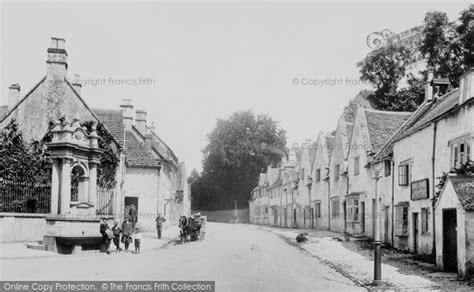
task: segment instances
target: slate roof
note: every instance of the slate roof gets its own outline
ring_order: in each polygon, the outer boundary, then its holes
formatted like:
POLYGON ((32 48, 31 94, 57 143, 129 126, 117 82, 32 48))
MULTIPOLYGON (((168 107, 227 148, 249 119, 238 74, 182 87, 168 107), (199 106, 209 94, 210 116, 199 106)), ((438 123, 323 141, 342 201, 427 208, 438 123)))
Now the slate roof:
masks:
POLYGON ((1 121, 3 117, 7 114, 8 110, 8 106, 0 106, 0 119, 1 121))
POLYGON ((461 176, 454 176, 449 178, 452 184, 461 204, 465 210, 474 211, 474 176, 463 177, 461 176))
POLYGON ((150 153, 146 150, 145 144, 140 142, 134 133, 127 131, 126 136, 125 159, 127 166, 144 167, 149 167, 154 168, 160 166, 160 161, 157 159, 150 153))
POLYGON ((370 141, 372 149, 375 153, 379 151, 395 132, 397 130, 401 127, 406 120, 410 117, 411 113, 405 112, 393 112, 383 111, 377 110, 365 109, 365 113, 369 135, 370 141))
POLYGON ((418 108, 405 122, 386 143, 375 157, 375 161, 380 160, 392 154, 393 150, 393 144, 398 141, 422 129, 432 121, 441 115, 449 111, 458 105, 460 91, 456 89, 438 98, 435 103, 425 101, 418 108))
POLYGON ((111 134, 123 149, 124 143, 124 127, 122 115, 122 110, 102 109, 92 109, 102 123, 105 127, 111 134))

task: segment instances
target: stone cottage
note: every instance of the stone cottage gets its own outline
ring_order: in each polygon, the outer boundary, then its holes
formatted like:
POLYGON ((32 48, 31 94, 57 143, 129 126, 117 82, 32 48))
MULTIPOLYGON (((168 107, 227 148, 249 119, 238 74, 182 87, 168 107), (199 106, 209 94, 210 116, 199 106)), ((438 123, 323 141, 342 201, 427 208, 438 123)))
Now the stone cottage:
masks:
MULTIPOLYGON (((432 93, 438 87, 436 78, 429 74, 425 86, 425 100, 375 157, 379 162, 385 159, 391 159, 395 172, 392 172, 394 199, 394 233, 393 244, 397 248, 423 255, 439 254, 434 235, 439 236, 439 231, 436 227, 443 219, 434 212, 433 202, 438 178, 445 172, 449 172, 453 168, 458 168, 472 158, 471 152, 473 141, 474 122, 473 97, 474 70, 470 69, 461 78, 459 88, 442 95, 432 93)), ((384 192, 391 192, 388 187, 384 192)))
POLYGON ((470 176, 448 176, 444 186, 439 196, 436 201, 435 210, 435 215, 438 220, 435 221, 437 232, 435 236, 436 244, 436 264, 439 269, 447 271, 457 272, 460 277, 472 276, 474 273, 474 177, 470 176))
MULTIPOLYGON (((375 212, 373 212, 375 200, 373 177, 376 175, 369 166, 374 154, 378 152, 394 133, 404 122, 410 115, 411 113, 383 111, 359 107, 356 114, 349 150, 347 162, 348 166, 348 193, 345 198, 346 208, 346 232, 352 235, 373 237, 374 228, 373 228, 375 212)), ((384 202, 381 210, 383 214, 385 231, 382 240, 388 242, 384 235, 389 233, 388 231, 391 213, 390 201, 381 200, 384 202)), ((390 198, 390 192, 380 191, 379 198, 390 198)))
POLYGON ((329 180, 327 179, 329 175, 328 168, 330 158, 334 144, 334 136, 324 134, 323 132, 320 132, 317 139, 315 149, 315 156, 312 168, 312 186, 311 188, 314 212, 315 229, 329 229, 331 217, 330 216, 330 205, 329 180))
POLYGON ((348 189, 347 164, 347 156, 353 127, 353 123, 346 122, 345 118, 341 117, 339 120, 334 139, 334 144, 329 163, 329 176, 327 177, 330 201, 330 230, 334 231, 343 232, 345 229, 345 211, 344 202, 348 189))

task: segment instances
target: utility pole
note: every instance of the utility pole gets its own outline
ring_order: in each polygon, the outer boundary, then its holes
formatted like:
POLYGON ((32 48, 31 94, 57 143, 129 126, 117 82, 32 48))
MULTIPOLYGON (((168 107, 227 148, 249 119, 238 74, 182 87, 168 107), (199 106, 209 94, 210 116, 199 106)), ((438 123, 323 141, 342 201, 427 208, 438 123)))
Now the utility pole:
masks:
POLYGON ((377 189, 378 185, 380 170, 375 170, 375 210, 376 214, 374 228, 375 229, 374 234, 374 284, 377 285, 381 283, 381 239, 380 240, 381 221, 380 206, 378 190, 377 189))

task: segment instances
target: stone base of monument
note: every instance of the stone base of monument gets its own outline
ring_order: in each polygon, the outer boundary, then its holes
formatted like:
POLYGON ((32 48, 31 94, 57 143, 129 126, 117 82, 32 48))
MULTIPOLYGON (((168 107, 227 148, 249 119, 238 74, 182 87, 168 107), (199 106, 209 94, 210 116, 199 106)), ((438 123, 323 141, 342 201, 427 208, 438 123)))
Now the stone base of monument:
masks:
POLYGON ((47 250, 62 254, 68 254, 77 253, 86 250, 99 250, 103 249, 102 244, 102 236, 100 233, 100 220, 103 216, 90 215, 84 216, 77 216, 78 214, 72 215, 51 215, 46 217, 47 229, 43 239, 43 244, 47 250))

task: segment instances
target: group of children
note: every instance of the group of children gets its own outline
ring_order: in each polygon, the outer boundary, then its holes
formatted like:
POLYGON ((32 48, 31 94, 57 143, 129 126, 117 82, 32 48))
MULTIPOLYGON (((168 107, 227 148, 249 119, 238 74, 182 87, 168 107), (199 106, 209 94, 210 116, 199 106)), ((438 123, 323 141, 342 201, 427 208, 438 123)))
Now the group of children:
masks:
POLYGON ((100 226, 100 231, 103 237, 103 240, 106 247, 106 253, 110 255, 110 244, 112 240, 116 248, 117 253, 123 250, 120 246, 120 242, 124 243, 125 250, 127 253, 130 243, 134 243, 135 250, 135 254, 140 254, 140 247, 142 239, 143 238, 139 227, 136 226, 131 222, 129 217, 126 217, 124 222, 119 227, 119 222, 115 219, 114 225, 111 229, 104 218, 100 226))

